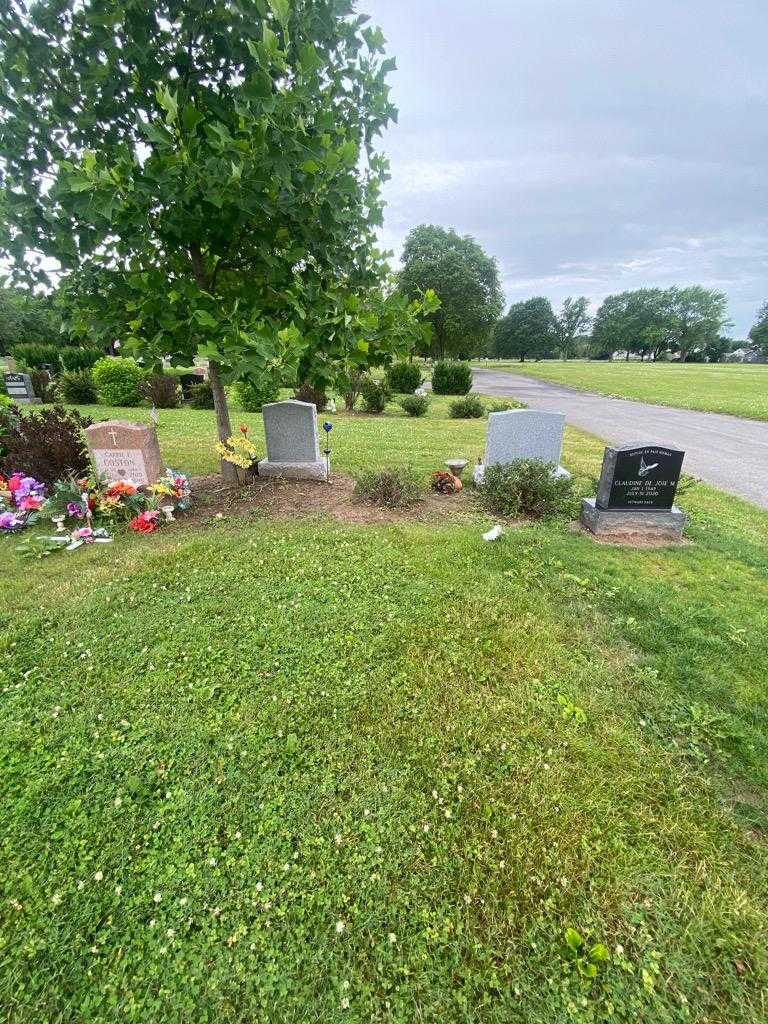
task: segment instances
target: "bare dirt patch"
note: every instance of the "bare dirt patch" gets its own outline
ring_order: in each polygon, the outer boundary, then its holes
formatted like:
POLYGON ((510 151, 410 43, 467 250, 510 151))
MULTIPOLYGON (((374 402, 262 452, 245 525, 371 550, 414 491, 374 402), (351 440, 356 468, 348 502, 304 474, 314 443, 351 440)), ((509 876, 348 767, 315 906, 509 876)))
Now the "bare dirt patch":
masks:
POLYGON ((442 495, 425 491, 424 500, 407 509, 391 509, 353 500, 355 482, 350 476, 334 474, 331 482, 284 480, 276 478, 257 479, 246 485, 233 487, 225 485, 219 476, 202 476, 191 479, 194 507, 183 519, 189 523, 201 523, 225 516, 262 516, 267 518, 290 519, 326 515, 343 522, 363 524, 379 524, 402 521, 434 523, 478 519, 479 511, 468 489, 453 495, 442 495))

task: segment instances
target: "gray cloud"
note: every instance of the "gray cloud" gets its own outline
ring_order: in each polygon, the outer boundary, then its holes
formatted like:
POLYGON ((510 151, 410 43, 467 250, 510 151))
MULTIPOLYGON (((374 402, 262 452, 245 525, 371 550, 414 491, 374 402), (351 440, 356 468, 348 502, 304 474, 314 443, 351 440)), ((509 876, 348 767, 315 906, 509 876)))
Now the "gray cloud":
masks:
POLYGON ((384 147, 393 165, 382 241, 398 253, 406 232, 419 221, 437 222, 475 236, 498 260, 508 303, 538 292, 558 302, 568 294, 588 294, 596 303, 611 291, 640 286, 701 283, 727 292, 736 337, 746 333, 761 302, 768 298, 768 68, 763 53, 768 23, 768 4, 761 0, 547 0, 366 0, 358 5, 382 27, 399 66, 391 81, 401 119, 385 135, 384 147))

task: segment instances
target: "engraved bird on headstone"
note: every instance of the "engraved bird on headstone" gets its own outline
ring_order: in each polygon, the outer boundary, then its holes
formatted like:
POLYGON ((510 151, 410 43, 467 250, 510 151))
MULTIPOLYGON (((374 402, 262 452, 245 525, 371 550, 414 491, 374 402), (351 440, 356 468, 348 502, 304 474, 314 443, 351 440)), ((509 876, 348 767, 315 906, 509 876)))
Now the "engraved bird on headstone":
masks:
POLYGON ((646 464, 643 457, 641 455, 639 470, 639 475, 644 476, 654 469, 658 467, 659 463, 646 464))

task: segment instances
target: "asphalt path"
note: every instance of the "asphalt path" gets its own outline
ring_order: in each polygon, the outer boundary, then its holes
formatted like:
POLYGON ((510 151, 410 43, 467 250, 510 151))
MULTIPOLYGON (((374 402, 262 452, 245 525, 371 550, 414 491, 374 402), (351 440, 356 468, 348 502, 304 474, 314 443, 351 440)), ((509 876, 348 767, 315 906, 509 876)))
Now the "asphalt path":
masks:
POLYGON ((687 410, 623 399, 573 389, 562 385, 499 370, 475 369, 473 373, 474 390, 486 394, 519 399, 531 408, 564 413, 568 423, 616 444, 643 443, 673 444, 685 451, 683 471, 768 509, 768 423, 750 420, 722 414, 687 410))

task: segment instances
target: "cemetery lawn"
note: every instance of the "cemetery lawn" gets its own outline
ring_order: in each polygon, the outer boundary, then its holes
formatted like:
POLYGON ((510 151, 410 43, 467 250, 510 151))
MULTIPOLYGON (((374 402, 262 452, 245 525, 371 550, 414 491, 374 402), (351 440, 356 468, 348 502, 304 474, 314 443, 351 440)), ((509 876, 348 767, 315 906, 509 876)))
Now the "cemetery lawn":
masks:
MULTIPOLYGON (((13 1024, 52 1022, 438 1022, 554 1024, 591 1021, 757 1023, 768 1018, 768 513, 696 483, 681 496, 693 543, 678 548, 632 550, 599 544, 561 524, 511 529, 494 545, 479 539, 487 523, 354 526, 326 520, 225 519, 206 527, 173 527, 29 564, 0 544, 0 785, 3 795, 0 888, 0 1004, 13 1024)), ((350 417, 334 416, 337 466, 409 462, 428 473, 446 455, 473 455, 485 422, 350 417)), ((183 470, 209 471, 212 413, 161 411, 161 445, 183 470)), ((569 429, 562 462, 580 474, 597 474, 602 445, 569 429)))
POLYGON ((592 391, 612 396, 689 409, 725 413, 758 420, 768 420, 768 365, 647 363, 636 361, 625 361, 547 360, 536 363, 510 361, 475 364, 488 369, 499 369, 539 378, 582 390, 592 391))

